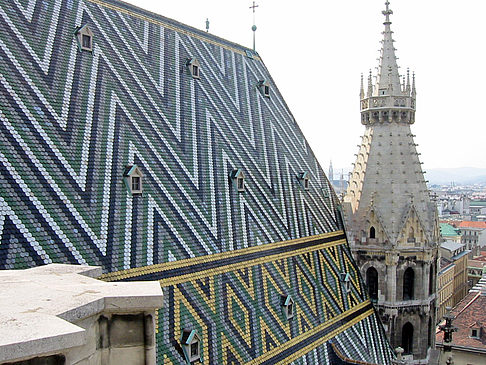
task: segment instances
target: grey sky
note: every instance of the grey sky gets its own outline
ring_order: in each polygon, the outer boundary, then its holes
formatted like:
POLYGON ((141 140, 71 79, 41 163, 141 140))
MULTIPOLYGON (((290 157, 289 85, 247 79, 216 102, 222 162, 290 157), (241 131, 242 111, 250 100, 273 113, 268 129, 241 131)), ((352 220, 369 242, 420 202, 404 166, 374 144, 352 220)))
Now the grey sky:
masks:
MULTIPOLYGON (((256 47, 326 173, 330 158, 336 168, 350 168, 364 129, 360 123, 359 106, 359 85, 361 73, 367 74, 370 68, 375 69, 382 36, 384 0, 311 1, 259 0, 256 15, 257 32, 256 47)), ((486 117, 484 111, 486 80, 485 72, 486 58, 484 37, 486 33, 486 2, 482 0, 459 2, 451 0, 391 0, 392 26, 402 75, 409 68, 416 73, 417 91, 417 105, 416 122, 412 127, 425 168, 470 166, 486 168, 486 117)), ((205 29, 205 20, 209 17, 211 33, 246 46, 252 47, 252 17, 250 0, 196 0, 174 1, 148 0, 128 0, 130 3, 201 29, 205 29)))

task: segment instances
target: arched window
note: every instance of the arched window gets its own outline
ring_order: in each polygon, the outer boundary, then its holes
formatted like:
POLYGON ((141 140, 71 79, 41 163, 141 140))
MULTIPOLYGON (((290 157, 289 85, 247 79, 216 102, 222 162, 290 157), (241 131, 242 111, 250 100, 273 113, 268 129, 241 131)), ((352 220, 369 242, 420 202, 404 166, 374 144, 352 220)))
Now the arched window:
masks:
POLYGON ((377 270, 373 267, 370 267, 366 272, 366 282, 368 289, 368 291, 369 295, 372 300, 377 300, 378 298, 378 274, 377 270))
POLYGON ((433 294, 435 288, 435 284, 434 280, 435 272, 434 264, 431 264, 429 271, 429 296, 433 294))
POLYGON ((404 350, 404 354, 412 354, 413 350, 413 330, 414 332, 413 325, 409 322, 408 322, 403 326, 402 331, 402 347, 404 350))
POLYGON ((407 268, 404 274, 403 283, 403 300, 412 300, 414 296, 414 273, 413 269, 409 267, 410 268, 407 268))
POLYGON ((409 232, 409 240, 413 240, 415 236, 413 227, 410 227, 409 232))
POLYGON ((376 231, 374 227, 372 226, 370 229, 370 230, 369 238, 373 238, 372 239, 376 238, 376 231))

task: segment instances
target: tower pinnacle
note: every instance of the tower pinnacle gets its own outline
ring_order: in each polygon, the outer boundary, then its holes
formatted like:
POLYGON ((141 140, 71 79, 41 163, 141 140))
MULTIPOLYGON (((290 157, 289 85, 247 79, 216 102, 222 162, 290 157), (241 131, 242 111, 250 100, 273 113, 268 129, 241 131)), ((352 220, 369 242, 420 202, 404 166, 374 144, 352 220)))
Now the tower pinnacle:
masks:
POLYGON ((389 7, 390 3, 388 1, 385 3, 386 9, 382 12, 385 17, 385 29, 383 33, 384 37, 383 36, 382 44, 377 82, 375 93, 377 95, 391 95, 395 94, 401 90, 399 73, 398 70, 397 59, 395 54, 394 41, 392 37, 393 33, 391 29, 390 15, 394 13, 389 7))
POLYGON ((394 13, 390 8, 390 2, 386 0, 385 4, 386 8, 382 13, 385 17, 383 36, 378 68, 378 72, 374 84, 370 75, 368 82, 368 91, 366 95, 362 92, 360 93, 361 105, 362 123, 366 125, 375 123, 392 122, 413 124, 415 119, 415 95, 414 80, 410 88, 409 74, 407 70, 407 78, 401 79, 397 62, 397 58, 395 53, 394 42, 392 35, 390 16, 394 13))

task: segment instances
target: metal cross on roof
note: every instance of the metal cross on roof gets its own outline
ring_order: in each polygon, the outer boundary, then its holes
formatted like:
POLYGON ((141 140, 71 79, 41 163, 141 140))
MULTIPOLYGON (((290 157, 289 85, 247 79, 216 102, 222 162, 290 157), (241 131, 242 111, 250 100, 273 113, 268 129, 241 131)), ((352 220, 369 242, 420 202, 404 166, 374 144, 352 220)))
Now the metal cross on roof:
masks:
POLYGON ((253 13, 255 13, 255 8, 260 7, 254 3, 256 2, 254 1, 253 0, 253 5, 248 8, 253 9, 253 13))
POLYGON ((257 28, 255 24, 255 9, 260 6, 255 4, 255 1, 253 1, 253 5, 249 7, 249 8, 253 10, 253 24, 252 28, 253 34, 253 51, 255 51, 255 33, 257 28))

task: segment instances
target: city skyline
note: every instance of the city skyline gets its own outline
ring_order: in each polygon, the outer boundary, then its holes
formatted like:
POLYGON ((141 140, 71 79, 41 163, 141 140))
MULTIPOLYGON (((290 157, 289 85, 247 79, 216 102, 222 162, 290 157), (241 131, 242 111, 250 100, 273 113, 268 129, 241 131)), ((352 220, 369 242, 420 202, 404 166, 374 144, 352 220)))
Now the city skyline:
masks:
MULTIPOLYGON (((385 6, 383 0, 334 2, 319 3, 304 1, 297 6, 289 1, 262 0, 256 2, 256 47, 320 163, 326 171, 331 159, 335 169, 351 169, 364 127, 360 124, 359 96, 360 74, 366 78, 370 69, 376 74, 384 18, 381 12, 385 6)), ((486 76, 479 72, 486 59, 480 47, 480 36, 486 29, 481 17, 486 11, 486 4, 477 0, 471 1, 468 7, 456 6, 453 2, 433 0, 428 2, 395 0, 389 5, 394 12, 391 18, 401 75, 408 69, 416 74, 417 86, 417 121, 412 127, 425 170, 429 168, 462 167, 486 167, 486 160, 480 154, 481 137, 486 135, 486 124, 480 122, 481 86, 486 85, 486 76)), ((128 0, 133 4, 203 30, 209 18, 209 33, 252 48, 252 1, 227 2, 219 0, 206 2, 188 1, 181 3, 146 0, 128 0)))

